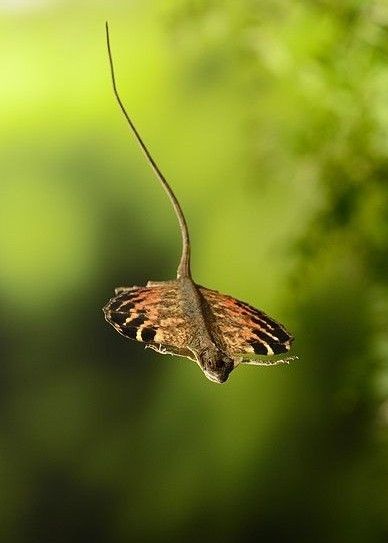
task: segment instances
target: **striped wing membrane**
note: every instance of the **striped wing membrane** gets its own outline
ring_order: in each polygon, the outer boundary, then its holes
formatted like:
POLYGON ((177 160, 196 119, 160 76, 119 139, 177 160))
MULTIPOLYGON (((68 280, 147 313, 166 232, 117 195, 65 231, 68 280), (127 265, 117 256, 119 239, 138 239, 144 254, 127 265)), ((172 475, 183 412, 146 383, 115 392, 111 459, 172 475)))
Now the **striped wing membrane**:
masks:
POLYGON ((178 289, 172 284, 167 283, 156 286, 147 286, 116 289, 117 295, 110 300, 103 310, 107 321, 121 334, 125 337, 152 345, 161 345, 167 347, 171 347, 176 354, 186 355, 185 347, 188 341, 188 328, 185 316, 181 309, 178 289))
POLYGON ((261 311, 249 305, 230 296, 202 287, 198 288, 210 307, 213 315, 215 329, 215 335, 221 337, 226 349, 226 354, 233 358, 247 354, 273 355, 287 352, 290 348, 293 337, 282 325, 261 311))

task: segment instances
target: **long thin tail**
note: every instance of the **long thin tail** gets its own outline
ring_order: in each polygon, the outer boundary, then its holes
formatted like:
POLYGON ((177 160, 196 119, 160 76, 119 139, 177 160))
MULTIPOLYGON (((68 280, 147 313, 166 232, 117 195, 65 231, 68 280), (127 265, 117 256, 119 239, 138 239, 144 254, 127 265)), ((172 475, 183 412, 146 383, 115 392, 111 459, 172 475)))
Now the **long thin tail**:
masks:
POLYGON ((157 176, 168 196, 171 202, 178 220, 182 239, 182 252, 180 262, 177 271, 177 277, 191 277, 190 264, 190 242, 187 224, 181 207, 172 189, 153 158, 131 119, 128 114, 119 95, 116 84, 113 60, 110 43, 108 22, 105 23, 106 31, 106 38, 109 60, 111 76, 114 94, 121 110, 147 159, 157 176))

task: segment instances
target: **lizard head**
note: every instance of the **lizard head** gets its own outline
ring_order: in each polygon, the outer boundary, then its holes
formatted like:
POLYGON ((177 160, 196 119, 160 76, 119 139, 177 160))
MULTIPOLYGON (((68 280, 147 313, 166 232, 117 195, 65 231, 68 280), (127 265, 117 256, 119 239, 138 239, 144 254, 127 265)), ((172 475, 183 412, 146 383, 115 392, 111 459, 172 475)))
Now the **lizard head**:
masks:
POLYGON ((208 379, 219 384, 224 383, 228 379, 229 375, 235 366, 234 361, 224 353, 218 349, 203 351, 199 357, 199 364, 205 375, 208 379))

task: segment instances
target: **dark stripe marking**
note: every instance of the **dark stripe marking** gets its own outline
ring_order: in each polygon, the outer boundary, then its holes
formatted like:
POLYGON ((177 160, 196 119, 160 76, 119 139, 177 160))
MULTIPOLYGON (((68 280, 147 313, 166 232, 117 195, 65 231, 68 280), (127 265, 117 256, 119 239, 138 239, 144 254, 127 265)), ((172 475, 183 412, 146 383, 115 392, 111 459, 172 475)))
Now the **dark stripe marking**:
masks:
POLYGON ((235 303, 242 309, 248 313, 253 320, 258 318, 260 324, 265 323, 265 326, 271 330, 275 327, 279 327, 278 323, 259 310, 255 308, 244 302, 238 301, 235 303))
POLYGON ((141 336, 143 341, 146 342, 152 342, 156 334, 156 330, 153 329, 148 327, 145 327, 141 332, 141 336))
POLYGON ((140 314, 135 318, 129 321, 127 325, 130 326, 138 327, 143 324, 144 324, 145 320, 147 320, 147 318, 144 314, 140 314))
POLYGON ((126 326, 121 328, 123 334, 129 338, 132 339, 136 340, 137 330, 137 328, 135 327, 130 326, 126 326))
POLYGON ((275 355, 276 354, 283 353, 287 351, 287 347, 283 344, 278 342, 263 332, 261 331, 256 331, 255 334, 258 338, 267 343, 271 348, 275 355))
POLYGON ((108 306, 109 310, 114 311, 118 310, 121 306, 123 303, 123 301, 124 300, 115 298, 112 302, 108 304, 108 306))
POLYGON ((271 333, 273 333, 273 328, 267 321, 264 317, 260 317, 251 315, 250 316, 253 322, 259 326, 261 328, 263 328, 267 330, 271 333))
POLYGON ((253 348, 255 353, 258 354, 262 354, 267 355, 268 353, 267 349, 264 344, 259 341, 250 341, 249 343, 253 348))
POLYGON ((123 311, 128 311, 128 312, 135 307, 135 304, 130 301, 126 302, 123 302, 121 306, 120 305, 120 310, 123 311))
POLYGON ((108 316, 109 320, 110 320, 116 324, 120 325, 121 326, 123 325, 127 317, 127 314, 122 313, 118 312, 108 312, 108 316))
POLYGON ((260 327, 265 329, 273 335, 277 337, 279 341, 283 343, 290 340, 290 335, 281 328, 278 324, 274 326, 275 322, 271 320, 272 326, 267 322, 267 318, 263 316, 260 318, 256 317, 252 317, 253 322, 260 327))

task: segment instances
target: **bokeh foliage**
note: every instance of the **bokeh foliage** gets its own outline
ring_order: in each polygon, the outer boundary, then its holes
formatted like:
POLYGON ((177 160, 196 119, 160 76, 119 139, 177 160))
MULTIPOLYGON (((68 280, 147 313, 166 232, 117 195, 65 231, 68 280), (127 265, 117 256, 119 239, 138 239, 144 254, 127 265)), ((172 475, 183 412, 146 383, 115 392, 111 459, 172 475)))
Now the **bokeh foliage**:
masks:
POLYGON ((0 534, 2 542, 83 541, 268 541, 381 542, 388 540, 388 476, 387 445, 388 405, 388 7, 384 1, 182 0, 104 3, 6 0, 0 4, 1 67, 0 298, 1 361, 0 372, 0 534), (223 387, 209 383, 190 361, 160 357, 116 335, 103 320, 101 308, 117 286, 171 278, 178 260, 179 236, 169 205, 127 132, 111 94, 104 39, 103 20, 110 20, 120 88, 140 129, 182 201, 193 237, 193 269, 197 282, 233 294, 277 316, 296 334, 295 349, 301 360, 288 367, 238 369, 223 387))

